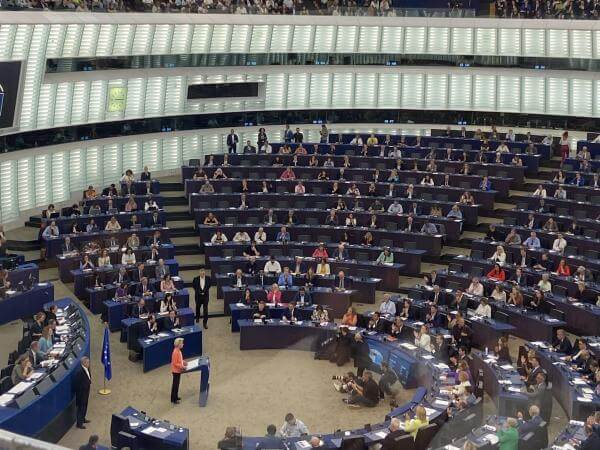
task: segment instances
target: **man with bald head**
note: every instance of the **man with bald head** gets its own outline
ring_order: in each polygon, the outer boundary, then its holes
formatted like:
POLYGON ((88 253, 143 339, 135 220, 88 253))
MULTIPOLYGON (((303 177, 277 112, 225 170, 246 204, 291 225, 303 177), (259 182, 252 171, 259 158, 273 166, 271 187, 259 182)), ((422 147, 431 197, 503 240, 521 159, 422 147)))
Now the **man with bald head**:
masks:
POLYGON ((397 448, 396 440, 400 437, 406 434, 401 428, 401 421, 397 418, 392 418, 390 422, 389 430, 389 434, 385 438, 382 443, 381 450, 393 450, 397 448))

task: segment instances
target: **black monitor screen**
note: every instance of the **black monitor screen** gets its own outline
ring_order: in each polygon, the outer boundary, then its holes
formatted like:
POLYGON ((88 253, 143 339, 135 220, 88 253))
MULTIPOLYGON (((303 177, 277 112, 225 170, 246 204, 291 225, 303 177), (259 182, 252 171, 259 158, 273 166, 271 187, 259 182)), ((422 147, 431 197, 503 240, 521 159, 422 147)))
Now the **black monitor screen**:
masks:
POLYGON ((192 85, 188 86, 188 99, 224 98, 245 97, 258 97, 259 93, 259 83, 253 82, 246 83, 226 83, 204 84, 192 85))
POLYGON ((16 108, 19 91, 19 84, 21 68, 21 61, 9 61, 7 62, 0 62, 0 129, 14 126, 16 108))

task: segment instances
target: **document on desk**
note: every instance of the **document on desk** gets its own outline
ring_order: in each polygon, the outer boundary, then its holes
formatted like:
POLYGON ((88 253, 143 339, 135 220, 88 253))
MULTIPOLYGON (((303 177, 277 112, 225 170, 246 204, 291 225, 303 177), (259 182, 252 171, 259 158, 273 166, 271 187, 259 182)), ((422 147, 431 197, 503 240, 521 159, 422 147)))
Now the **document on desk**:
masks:
POLYGON ((498 443, 499 439, 497 435, 493 434, 489 433, 491 434, 487 434, 483 437, 491 444, 494 445, 498 443))
POLYGON ((296 442, 296 446, 299 448, 310 448, 311 446, 311 445, 308 441, 304 440, 300 441, 298 441, 296 442))
POLYGON ((6 393, 11 394, 15 394, 13 395, 19 394, 23 392, 30 387, 34 383, 24 381, 19 383, 12 388, 6 393))
POLYGON ((14 398, 14 395, 10 394, 7 393, 7 394, 0 395, 0 406, 4 406, 11 402, 14 398))
POLYGON ((186 368, 187 371, 192 370, 198 367, 199 367, 200 358, 197 358, 187 361, 186 368))
POLYGON ((432 416, 432 415, 437 413, 437 410, 431 408, 425 407, 426 415, 428 418, 432 416))
POLYGON ((409 350, 413 350, 417 349, 417 347, 409 343, 403 343, 399 345, 409 350))

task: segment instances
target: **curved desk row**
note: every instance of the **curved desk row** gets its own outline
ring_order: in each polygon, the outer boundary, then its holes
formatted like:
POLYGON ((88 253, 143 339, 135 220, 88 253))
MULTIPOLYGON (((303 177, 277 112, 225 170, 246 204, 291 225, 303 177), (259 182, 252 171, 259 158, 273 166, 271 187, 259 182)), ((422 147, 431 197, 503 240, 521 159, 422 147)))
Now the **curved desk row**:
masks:
MULTIPOLYGON (((376 198, 387 207, 394 200, 410 200, 424 207, 430 207, 434 204, 440 206, 445 215, 454 204, 459 202, 462 195, 467 191, 471 194, 475 205, 465 209, 463 204, 463 214, 467 220, 472 220, 474 213, 468 211, 480 207, 485 210, 492 210, 496 196, 496 190, 485 191, 470 189, 465 186, 438 186, 421 185, 419 180, 409 179, 410 182, 414 181, 412 194, 406 194, 410 183, 376 183, 376 196, 367 195, 369 182, 358 182, 338 181, 338 191, 333 195, 333 186, 336 181, 302 180, 305 190, 303 195, 294 193, 298 180, 264 179, 255 178, 247 180, 249 189, 245 192, 248 206, 254 206, 253 199, 257 194, 261 194, 256 200, 269 200, 269 194, 279 194, 284 196, 277 199, 277 203, 265 206, 270 207, 275 205, 280 208, 284 208, 285 200, 292 200, 301 204, 312 201, 327 202, 333 203, 329 207, 334 207, 338 199, 344 200, 349 208, 356 203, 362 204, 363 209, 367 209, 376 198), (346 193, 353 183, 359 188, 360 195, 356 196, 346 193), (263 192, 263 181, 267 184, 270 192, 263 192)), ((223 179, 219 180, 211 180, 215 193, 202 193, 201 188, 205 182, 200 180, 186 180, 185 184, 190 210, 197 206, 206 208, 196 197, 214 196, 220 194, 242 193, 242 181, 238 179, 223 179)), ((239 194, 236 194, 234 207, 239 206, 239 194)), ((265 207, 263 203, 259 203, 259 207, 265 207)), ((409 205, 403 204, 404 208, 408 209, 409 205)), ((322 210, 328 207, 326 203, 322 210)))
MULTIPOLYGON (((493 348, 497 344, 500 337, 510 334, 514 334, 515 330, 515 326, 490 318, 485 318, 474 315, 470 309, 466 315, 465 320, 472 332, 472 346, 480 349, 493 348)), ((420 322, 426 322, 426 317, 430 312, 430 302, 425 300, 430 289, 422 288, 423 291, 417 289, 411 290, 408 294, 411 299, 411 304, 409 312, 409 318, 418 320, 420 322)), ((450 308, 442 303, 437 305, 439 313, 446 316, 444 326, 450 322, 453 318, 455 311, 451 311, 450 308)), ((396 310, 401 312, 404 299, 392 297, 392 301, 396 303, 396 310)), ((454 295, 452 291, 446 290, 446 300, 454 295)))
POLYGON ((48 238, 42 236, 42 243, 45 247, 47 257, 54 257, 61 254, 64 243, 64 237, 69 236, 74 246, 80 247, 87 243, 92 241, 101 242, 107 241, 112 238, 116 238, 120 244, 125 242, 131 234, 137 234, 141 241, 145 241, 152 236, 156 231, 160 231, 160 238, 161 242, 168 242, 169 238, 169 227, 162 227, 133 229, 121 230, 116 232, 102 231, 88 233, 66 234, 48 238))
MULTIPOLYGON (((137 304, 142 297, 136 296, 130 298, 117 300, 113 299, 106 300, 102 303, 105 309, 105 318, 108 323, 110 331, 117 331, 121 329, 121 323, 123 319, 131 316, 133 306, 137 304)), ((144 297, 145 305, 148 310, 153 313, 158 313, 160 310, 160 302, 166 294, 162 292, 157 292, 150 296, 144 297)), ((185 308, 189 308, 189 293, 187 289, 183 289, 174 293, 173 297, 178 309, 185 308)))
MULTIPOLYGON (((354 301, 360 301, 362 298, 362 293, 355 289, 336 290, 329 287, 313 287, 308 291, 312 298, 312 302, 323 306, 328 305, 333 318, 341 318, 354 301)), ((245 289, 250 289, 253 302, 261 301, 262 300, 267 301, 267 291, 261 286, 255 286, 249 285, 241 289, 235 287, 223 286, 224 305, 226 315, 230 313, 231 306, 243 302, 245 289)), ((297 300, 299 293, 299 286, 293 286, 288 288, 281 288, 282 296, 281 303, 286 304, 297 300)))
MULTIPOLYGON (((103 211, 107 210, 109 202, 111 199, 114 208, 120 209, 124 208, 130 197, 128 194, 124 196, 114 196, 110 197, 106 196, 99 196, 93 199, 84 199, 83 203, 86 207, 90 207, 92 205, 99 205, 103 211)), ((162 195, 136 195, 135 200, 138 205, 142 204, 142 208, 150 198, 156 201, 157 205, 161 208, 164 202, 162 195)))
POLYGON ((43 305, 54 300, 54 286, 50 283, 36 283, 30 290, 19 292, 7 293, 5 297, 0 299, 0 325, 8 323, 12 321, 24 318, 32 318, 35 314, 43 309, 43 305))
MULTIPOLYGON (((521 237, 523 242, 529 237, 531 232, 535 231, 541 243, 542 248, 551 249, 554 241, 557 237, 558 232, 550 232, 539 229, 532 230, 521 226, 509 226, 501 224, 495 225, 503 240, 513 227, 521 237)), ((597 250, 600 246, 600 239, 592 238, 585 236, 579 236, 570 234, 562 233, 564 238, 569 246, 574 246, 582 253, 588 250, 597 250)))
MULTIPOLYGON (((579 219, 589 218, 593 220, 598 216, 598 204, 589 202, 577 201, 569 199, 545 198, 545 207, 552 208, 561 215, 569 215, 577 217, 579 219)), ((515 200, 519 206, 519 209, 531 209, 535 210, 539 208, 540 198, 532 195, 525 196, 517 196, 515 200)))
MULTIPOLYGON (((131 212, 120 211, 114 214, 105 213, 96 215, 82 214, 75 217, 63 217, 47 219, 42 217, 41 224, 47 224, 53 220, 59 228, 60 232, 67 234, 71 232, 73 224, 77 224, 80 231, 84 231, 92 219, 99 230, 104 230, 106 225, 114 216, 122 228, 130 227, 132 216, 137 216, 139 226, 152 226, 152 220, 153 212, 142 210, 131 212)), ((160 222, 163 227, 166 222, 164 211, 159 211, 160 222)), ((143 206, 138 204, 138 207, 143 206)))
MULTIPOLYGON (((363 155, 363 149, 357 146, 340 145, 344 150, 354 154, 337 154, 338 146, 335 146, 335 155, 325 149, 325 155, 320 150, 318 144, 308 144, 304 147, 309 154, 303 155, 277 153, 282 145, 271 144, 275 153, 268 154, 263 153, 253 154, 228 154, 228 163, 232 165, 270 165, 278 156, 284 165, 293 165, 295 155, 299 166, 308 166, 313 155, 317 156, 318 165, 322 166, 326 160, 331 159, 337 167, 342 167, 347 156, 351 167, 386 169, 391 169, 396 167, 398 156, 392 147, 384 145, 374 149, 367 149, 367 156, 363 155)), ((522 177, 522 170, 519 166, 511 165, 512 158, 517 154, 522 159, 525 171, 530 174, 538 174, 540 155, 515 152, 500 153, 501 163, 496 163, 496 152, 490 151, 483 152, 487 163, 478 162, 479 150, 450 148, 435 148, 402 146, 398 148, 403 162, 415 160, 429 160, 433 157, 436 161, 457 162, 467 162, 476 170, 491 168, 490 174, 495 174, 508 166, 517 168, 514 172, 509 168, 507 172, 510 178, 522 177)), ((212 158, 212 165, 221 165, 224 161, 224 154, 205 155, 205 165, 209 164, 212 158)))
POLYGON ((565 411, 570 419, 586 421, 585 420, 596 411, 600 410, 600 396, 594 394, 594 385, 581 378, 580 374, 571 367, 564 359, 566 355, 552 351, 547 343, 538 342, 526 342, 526 347, 534 350, 539 360, 542 367, 548 374, 549 379, 552 383, 552 390, 554 395, 565 411))
POLYGON ((582 219, 578 219, 573 216, 560 214, 567 211, 555 211, 554 213, 546 212, 539 212, 536 210, 511 209, 513 210, 503 210, 505 224, 509 226, 512 225, 507 220, 514 220, 514 223, 522 224, 526 224, 530 214, 533 214, 536 221, 536 223, 545 223, 551 216, 560 229, 567 229, 572 223, 574 219, 583 230, 590 229, 600 233, 600 221, 596 221, 596 217, 582 219))
MULTIPOLYGON (((447 365, 436 360, 428 353, 419 350, 411 344, 398 341, 386 341, 384 335, 366 334, 365 341, 369 345, 372 364, 370 369, 378 372, 382 362, 386 361, 397 374, 400 381, 406 388, 420 387, 410 402, 391 411, 382 422, 372 425, 368 428, 344 431, 338 433, 319 435, 326 448, 341 448, 343 437, 352 436, 363 437, 366 446, 382 441, 388 433, 389 422, 392 417, 401 417, 406 413, 412 414, 412 409, 420 404, 425 405, 429 423, 438 423, 444 433, 444 443, 448 443, 454 438, 464 435, 466 431, 479 424, 481 413, 479 412, 470 419, 468 427, 462 427, 453 419, 447 422, 448 416, 446 410, 450 400, 444 388, 450 373, 447 365)), ((318 325, 308 322, 297 323, 293 325, 273 319, 265 324, 258 324, 251 320, 239 320, 240 334, 240 350, 273 348, 280 349, 285 348, 314 351, 324 342, 335 337, 339 328, 334 324, 318 325)), ((264 439, 257 437, 243 437, 243 449, 255 449, 264 439)), ((307 437, 286 439, 288 448, 301 449, 303 444, 297 444, 307 437)), ((472 412, 477 406, 472 406, 464 412, 472 412)))
MULTIPOLYGON (((28 388, 10 404, 0 407, 0 427, 16 433, 35 437, 39 439, 56 442, 66 433, 75 421, 74 392, 74 380, 80 368, 79 360, 84 356, 90 356, 90 334, 89 323, 85 313, 73 300, 65 298, 51 303, 57 305, 59 309, 58 313, 59 323, 69 325, 66 334, 61 334, 61 339, 66 342, 66 346, 62 353, 58 364, 49 370, 44 370, 45 374, 34 381, 35 385, 28 388)), ((45 309, 51 305, 46 300, 45 309)))
MULTIPOLYGON (((454 174, 442 171, 432 172, 421 170, 400 170, 398 174, 400 184, 412 184, 417 187, 425 176, 431 176, 436 186, 440 187, 444 182, 445 176, 449 175, 450 180, 449 184, 457 189, 468 190, 474 190, 473 195, 479 192, 483 192, 479 188, 483 175, 472 175, 454 174)), ((353 168, 303 167, 293 166, 295 177, 294 184, 300 181, 317 182, 317 175, 324 170, 331 180, 340 179, 340 170, 343 169, 343 181, 360 183, 367 182, 372 178, 370 174, 364 173, 370 168, 353 168)), ((279 180, 285 169, 282 165, 278 167, 274 166, 267 167, 231 166, 220 167, 227 177, 235 179, 265 180, 274 181, 279 180)), ((498 193, 503 198, 507 197, 513 181, 512 178, 489 177, 493 190, 488 192, 498 193)), ((386 181, 390 175, 390 170, 382 169, 378 183, 390 183, 386 181)), ((203 167, 208 177, 212 178, 215 167, 203 167)))
MULTIPOLYGON (((121 267, 125 267, 129 280, 140 281, 138 266, 133 264, 129 265, 116 264, 112 266, 95 267, 92 269, 84 269, 78 268, 71 271, 71 275, 74 281, 74 292, 77 297, 81 299, 88 299, 86 288, 90 287, 94 287, 96 283, 101 285, 106 284, 110 284, 116 281, 121 267)), ((155 270, 157 266, 157 261, 144 261, 144 276, 150 279, 155 279, 155 270)), ((179 265, 175 259, 165 260, 165 264, 168 268, 171 276, 176 276, 179 272, 179 265)))
MULTIPOLYGON (((600 306, 580 300, 572 300, 558 293, 553 293, 549 292, 544 295, 544 301, 539 309, 541 312, 548 313, 560 319, 566 323, 567 328, 577 334, 587 335, 596 333, 600 328, 600 306)), ((533 299, 535 291, 533 287, 521 287, 521 291, 526 305, 533 299)), ((491 294, 493 287, 498 283, 492 280, 482 278, 480 280, 488 289, 491 294)), ((511 282, 505 282, 500 285, 507 291, 512 288, 511 282)), ((468 280, 463 280, 461 285, 468 285, 468 280)), ((598 294, 596 290, 589 293, 596 292, 594 296, 598 294)), ((494 302, 490 302, 493 308, 494 302)))
MULTIPOLYGON (((340 270, 344 270, 345 274, 355 278, 357 282, 365 281, 369 286, 373 286, 383 290, 393 290, 398 288, 400 272, 407 273, 404 264, 378 264, 370 262, 362 262, 349 260, 345 261, 328 260, 332 276, 336 276, 340 270)), ((248 258, 243 257, 211 257, 210 262, 211 272, 222 274, 234 273, 238 268, 247 273, 248 258)), ((254 278, 254 284, 268 286, 277 281, 275 275, 255 273, 254 278)), ((288 266, 291 272, 295 270, 295 259, 290 257, 276 257, 282 268, 288 266)), ((303 274, 311 267, 316 271, 317 261, 311 257, 308 261, 302 260, 301 267, 303 274)), ((256 259, 259 270, 263 269, 268 257, 261 256, 256 259)), ((332 286, 335 282, 329 277, 327 282, 323 280, 316 285, 325 286, 332 286)), ((294 279, 295 283, 302 284, 302 275, 294 279)), ((365 296, 366 300, 371 298, 370 291, 365 296)))
MULTIPOLYGON (((291 242, 285 243, 274 241, 267 241, 256 245, 257 249, 261 255, 273 255, 277 258, 287 256, 292 258, 299 257, 311 257, 320 242, 291 242)), ((329 257, 328 261, 336 260, 340 262, 349 261, 366 262, 375 262, 385 247, 347 244, 343 247, 349 252, 345 259, 335 258, 338 245, 334 243, 328 243, 324 245, 329 257)), ((395 263, 404 265, 405 274, 416 275, 421 274, 421 257, 425 254, 424 250, 390 247, 395 263)), ((211 259, 217 257, 241 257, 248 248, 248 244, 229 241, 223 244, 213 244, 209 242, 204 243, 204 251, 207 258, 211 259)))
MULTIPOLYGON (((290 241, 307 242, 340 242, 346 233, 349 242, 354 243, 362 242, 364 235, 368 232, 372 233, 374 245, 394 247, 405 247, 425 250, 428 257, 439 257, 441 253, 443 235, 439 234, 432 235, 415 231, 411 232, 405 231, 388 231, 384 229, 373 229, 362 227, 329 226, 323 225, 316 227, 312 225, 296 225, 287 229, 290 235, 290 241)), ((230 240, 238 231, 246 231, 251 237, 262 227, 267 235, 276 236, 282 225, 225 225, 218 227, 230 240)), ((200 225, 197 227, 201 242, 210 242, 216 230, 214 226, 200 225)))
MULTIPOLYGON (((574 274, 578 266, 583 266, 592 271, 600 272, 600 260, 586 256, 583 251, 576 255, 562 255, 556 252, 544 249, 527 249, 527 263, 532 266, 537 262, 541 261, 542 254, 547 254, 551 267, 549 267, 550 271, 554 272, 558 266, 561 259, 565 259, 567 264, 571 269, 571 273, 574 274)), ((483 257, 492 256, 496 250, 497 246, 502 245, 507 255, 507 263, 520 263, 521 259, 520 253, 521 245, 513 244, 509 245, 501 241, 491 241, 483 239, 476 239, 472 241, 471 248, 477 252, 482 252, 483 257)), ((526 271, 531 272, 526 266, 526 271)), ((476 259, 472 254, 471 258, 476 259)), ((579 253, 575 248, 575 252, 579 253)))
MULTIPOLYGON (((416 195, 412 198, 402 197, 395 198, 387 196, 380 197, 341 195, 325 193, 300 194, 290 193, 269 193, 255 192, 246 194, 246 204, 249 208, 266 210, 260 215, 259 222, 269 208, 285 209, 311 209, 326 210, 338 208, 338 201, 342 199, 347 209, 338 211, 357 212, 361 213, 366 210, 377 200, 381 203, 386 212, 395 200, 402 206, 404 215, 410 213, 415 217, 428 216, 432 205, 441 208, 444 219, 456 202, 450 202, 438 198, 420 199, 416 195)), ((237 193, 227 193, 223 192, 210 194, 192 193, 189 198, 189 205, 191 214, 197 209, 240 209, 241 195, 237 193)), ((477 224, 479 208, 484 206, 477 204, 473 205, 459 204, 464 222, 473 226, 477 224)), ((456 191, 457 198, 463 193, 456 191)))
MULTIPOLYGON (((56 257, 59 271, 60 280, 64 283, 69 283, 73 282, 73 276, 71 271, 79 268, 84 252, 76 253, 63 254, 56 257)), ((173 244, 161 244, 158 248, 158 257, 167 260, 175 258, 175 249, 173 244)), ((146 261, 152 253, 151 247, 147 246, 142 246, 133 250, 137 261, 146 261)), ((112 263, 114 265, 120 264, 123 251, 121 247, 117 249, 107 249, 112 263)), ((86 253, 94 265, 97 265, 97 261, 99 256, 99 252, 91 253, 86 253)))
MULTIPOLYGON (((193 213, 196 225, 201 225, 210 212, 220 223, 231 224, 260 224, 262 217, 266 214, 266 210, 258 208, 232 210, 228 208, 214 208, 209 209, 195 209, 193 213)), ((358 226, 370 228, 372 216, 375 213, 377 229, 384 229, 389 231, 406 229, 409 215, 405 214, 393 214, 384 212, 374 213, 366 211, 362 212, 340 211, 337 215, 338 224, 344 225, 347 217, 352 214, 356 220, 358 226)), ((273 212, 279 223, 289 226, 325 224, 330 212, 318 209, 300 209, 293 207, 284 209, 273 208, 273 212), (289 211, 293 211, 295 223, 286 224, 289 211)), ((461 237, 463 220, 444 217, 415 216, 413 220, 413 228, 420 231, 424 223, 428 221, 435 224, 448 241, 457 242, 461 237)))

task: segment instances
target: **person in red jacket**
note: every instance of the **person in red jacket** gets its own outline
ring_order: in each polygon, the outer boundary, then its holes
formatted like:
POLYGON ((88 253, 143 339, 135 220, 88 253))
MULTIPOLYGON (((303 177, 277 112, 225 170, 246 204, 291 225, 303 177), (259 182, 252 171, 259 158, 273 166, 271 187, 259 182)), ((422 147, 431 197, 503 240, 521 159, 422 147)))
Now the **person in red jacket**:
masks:
POLYGON ((318 247, 313 251, 312 257, 317 259, 324 258, 329 258, 328 253, 326 248, 325 248, 323 243, 319 243, 318 247))
POLYGON ((487 277, 488 278, 495 281, 505 281, 506 275, 504 271, 499 264, 495 264, 493 268, 488 272, 487 277))
POLYGON ((178 393, 180 382, 181 373, 185 371, 187 363, 184 361, 181 349, 183 348, 184 344, 184 338, 176 338, 174 342, 174 348, 172 353, 171 364, 171 369, 173 377, 172 383, 171 396, 171 402, 175 404, 179 403, 181 399, 179 398, 178 393))
POLYGON ((557 268, 556 271, 557 274, 563 276, 570 276, 571 272, 570 268, 567 264, 565 259, 561 259, 557 268))

